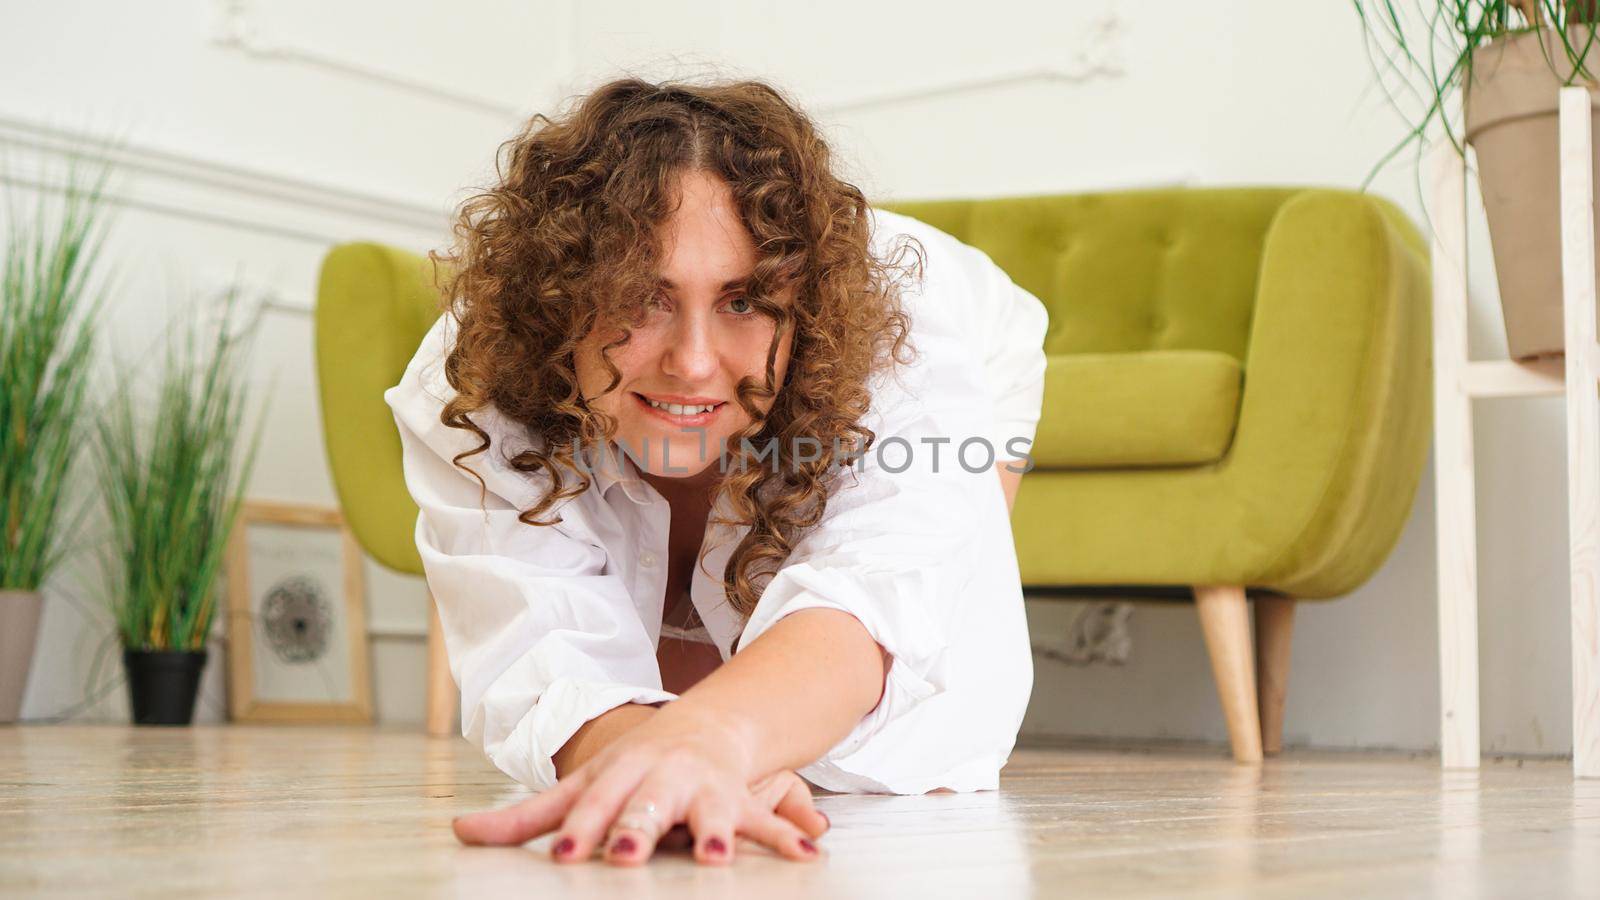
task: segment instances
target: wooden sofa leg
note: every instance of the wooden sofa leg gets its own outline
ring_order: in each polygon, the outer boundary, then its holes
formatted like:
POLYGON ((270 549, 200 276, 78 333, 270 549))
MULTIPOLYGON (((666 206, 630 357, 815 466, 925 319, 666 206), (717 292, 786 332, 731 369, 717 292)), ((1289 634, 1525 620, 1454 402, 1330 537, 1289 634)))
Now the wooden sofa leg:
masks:
POLYGON ((436 603, 429 595, 430 624, 428 632, 425 710, 425 727, 427 735, 440 737, 454 735, 458 730, 457 717, 457 690, 449 669, 447 653, 436 603))
POLYGON ((1238 763, 1258 763, 1262 760, 1261 731, 1258 710, 1248 605, 1244 588, 1240 586, 1197 585, 1193 587, 1198 612, 1213 669, 1214 678, 1227 724, 1234 758, 1238 763))
POLYGON ((1254 602, 1254 613, 1256 640, 1257 682, 1263 753, 1267 755, 1275 755, 1281 752, 1285 704, 1290 667, 1293 626, 1296 600, 1283 597, 1258 597, 1254 602))

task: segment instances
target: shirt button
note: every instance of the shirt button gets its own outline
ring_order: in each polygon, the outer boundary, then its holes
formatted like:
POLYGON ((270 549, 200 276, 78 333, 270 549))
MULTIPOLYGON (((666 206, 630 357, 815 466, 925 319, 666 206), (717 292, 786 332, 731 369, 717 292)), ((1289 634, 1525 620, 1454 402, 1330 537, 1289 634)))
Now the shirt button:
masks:
POLYGON ((656 564, 657 558, 654 552, 646 551, 640 555, 640 562, 643 566, 650 567, 654 566, 656 564))

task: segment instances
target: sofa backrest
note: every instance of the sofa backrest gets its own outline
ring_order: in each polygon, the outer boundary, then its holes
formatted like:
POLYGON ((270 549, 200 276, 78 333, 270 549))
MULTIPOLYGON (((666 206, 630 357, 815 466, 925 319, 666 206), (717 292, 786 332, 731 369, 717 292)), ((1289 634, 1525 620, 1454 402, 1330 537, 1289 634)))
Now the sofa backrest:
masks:
POLYGON ((1258 265, 1267 230, 1279 207, 1300 188, 1162 188, 988 199, 883 202, 877 206, 912 216, 986 252, 1017 283, 1041 299, 1051 316, 1044 347, 1048 353, 1118 352, 1157 349, 1201 349, 1225 352, 1244 362, 1256 292, 1258 265))
POLYGON ((379 562, 397 571, 421 575, 422 567, 413 537, 418 509, 404 484, 399 433, 382 393, 398 382, 439 312, 433 265, 419 253, 377 243, 357 242, 336 246, 325 256, 320 270, 315 318, 315 343, 324 437, 334 484, 348 524, 360 544, 379 562))

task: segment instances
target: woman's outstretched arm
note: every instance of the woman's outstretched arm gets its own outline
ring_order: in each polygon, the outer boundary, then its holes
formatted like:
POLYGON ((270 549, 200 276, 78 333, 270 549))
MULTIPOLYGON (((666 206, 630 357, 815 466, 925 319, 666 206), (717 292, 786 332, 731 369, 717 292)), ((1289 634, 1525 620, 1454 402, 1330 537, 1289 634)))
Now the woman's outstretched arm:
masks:
POLYGON ((583 724, 552 758, 558 778, 565 778, 587 761, 624 734, 646 721, 657 712, 658 706, 653 704, 627 703, 605 712, 583 724))
MULTIPOLYGON (((723 720, 750 761, 746 780, 751 782, 782 769, 797 769, 813 761, 844 737, 880 700, 889 658, 854 616, 837 610, 819 608, 802 610, 781 620, 766 634, 704 678, 669 706, 706 718, 723 720), (796 693, 794 685, 806 686, 796 693)), ((611 710, 584 725, 553 758, 558 773, 563 779, 623 735, 657 715, 659 705, 627 704, 611 710)))
POLYGON ((745 780, 754 780, 781 769, 798 769, 814 761, 845 737, 881 700, 889 659, 858 619, 849 613, 827 608, 809 608, 785 616, 752 643, 661 710, 663 714, 687 713, 699 718, 722 721, 748 760, 745 780))
MULTIPOLYGON (((804 609, 780 621, 762 638, 705 677, 671 705, 733 722, 752 761, 750 780, 762 778, 778 770, 799 768, 814 760, 845 736, 879 701, 889 658, 855 617, 834 609, 804 609), (802 683, 809 688, 781 706, 772 701, 784 695, 787 686, 802 683)), ((660 704, 624 704, 586 723, 554 757, 558 775, 564 778, 621 736, 656 715, 660 704)))
POLYGON ((695 838, 697 856, 710 863, 729 859, 736 835, 746 835, 793 859, 814 858, 817 851, 809 839, 827 829, 827 821, 809 805, 809 790, 791 775, 789 796, 775 803, 752 795, 746 787, 812 762, 845 736, 881 701, 889 659, 854 615, 830 608, 809 608, 788 615, 677 699, 659 708, 639 705, 621 706, 591 721, 556 757, 563 776, 555 788, 512 807, 458 821, 457 830, 476 842, 504 831, 516 844, 557 830, 554 840, 558 860, 586 860, 607 841, 606 854, 614 862, 636 864, 649 860, 657 840, 673 822, 686 822, 695 838), (650 808, 655 827, 628 825, 631 815, 650 808))

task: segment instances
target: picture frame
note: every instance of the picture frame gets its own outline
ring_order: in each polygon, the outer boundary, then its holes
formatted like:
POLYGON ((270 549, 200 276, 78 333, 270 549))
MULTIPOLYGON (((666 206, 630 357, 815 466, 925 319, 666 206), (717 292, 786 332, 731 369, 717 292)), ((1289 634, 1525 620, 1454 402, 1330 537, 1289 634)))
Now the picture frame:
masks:
POLYGON ((225 567, 228 599, 229 714, 237 722, 369 724, 374 720, 360 547, 337 509, 271 501, 245 500, 230 535, 225 567))

